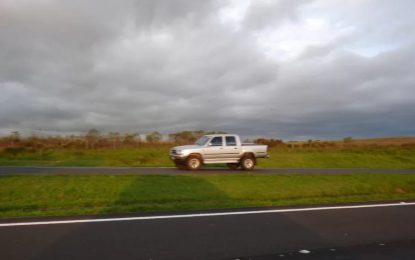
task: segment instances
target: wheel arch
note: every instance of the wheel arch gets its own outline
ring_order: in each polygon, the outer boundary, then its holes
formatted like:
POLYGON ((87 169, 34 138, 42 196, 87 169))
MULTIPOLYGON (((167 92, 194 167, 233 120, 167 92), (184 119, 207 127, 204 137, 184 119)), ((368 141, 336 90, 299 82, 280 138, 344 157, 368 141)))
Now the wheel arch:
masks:
POLYGON ((252 157, 252 159, 254 160, 255 166, 257 162, 255 161, 257 161, 254 153, 252 152, 244 152, 241 156, 239 160, 239 164, 241 162, 244 157, 252 157))
POLYGON ((195 153, 191 153, 186 157, 188 158, 192 156, 198 157, 201 161, 202 165, 204 163, 203 156, 199 153, 193 152, 195 153))

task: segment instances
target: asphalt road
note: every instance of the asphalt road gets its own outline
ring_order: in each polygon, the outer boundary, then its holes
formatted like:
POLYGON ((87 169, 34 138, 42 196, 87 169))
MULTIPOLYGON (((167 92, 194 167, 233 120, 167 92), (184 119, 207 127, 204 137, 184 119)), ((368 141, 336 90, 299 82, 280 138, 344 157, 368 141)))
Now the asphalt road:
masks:
MULTIPOLYGON (((304 211, 249 214, 184 217, 177 218, 121 220, 104 222, 17 226, 0 226, 0 259, 182 259, 327 259, 415 259, 415 205, 401 204, 395 206, 304 211)), ((15 219, 2 222, 15 222, 15 219)), ((41 221, 46 219, 36 219, 41 221)))
MULTIPOLYGON (((181 170, 171 167, 37 167, 3 166, 0 169, 0 175, 33 174, 43 175, 64 174, 184 174, 195 173, 197 174, 238 173, 242 174, 247 172, 240 170, 232 170, 225 168, 203 168, 197 171, 191 171, 181 170)), ((265 168, 258 168, 251 172, 259 174, 319 174, 323 173, 334 174, 361 173, 370 173, 415 174, 415 169, 384 169, 362 168, 265 168)))

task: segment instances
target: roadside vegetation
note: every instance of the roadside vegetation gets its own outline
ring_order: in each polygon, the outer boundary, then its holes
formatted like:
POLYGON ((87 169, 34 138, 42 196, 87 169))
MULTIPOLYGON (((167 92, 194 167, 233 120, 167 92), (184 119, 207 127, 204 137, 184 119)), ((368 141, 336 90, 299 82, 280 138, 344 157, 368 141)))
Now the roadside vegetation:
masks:
POLYGON ((21 175, 17 176, 0 176, 0 218, 31 216, 52 216, 151 212, 250 207, 260 207, 294 205, 307 205, 331 203, 363 202, 393 200, 415 200, 415 175, 407 174, 371 174, 317 175, 266 175, 244 174, 216 175, 180 175, 176 176, 160 175, 102 175, 76 176, 72 175, 40 176, 21 175))
MULTIPOLYGON (((0 138, 0 166, 131 166, 135 167, 152 166, 174 166, 168 156, 169 149, 176 145, 192 143, 200 136, 207 132, 201 131, 186 131, 170 134, 168 140, 162 140, 161 133, 153 132, 142 139, 139 134, 124 134, 114 133, 102 134, 93 129, 84 135, 74 136, 56 136, 42 137, 36 136, 22 137, 16 131, 9 136, 0 138)), ((277 139, 261 139, 251 140, 260 143, 269 145, 271 158, 259 161, 259 167, 280 167, 299 168, 303 167, 326 168, 415 168, 415 138, 407 137, 384 138, 360 140, 355 140, 350 137, 346 137, 342 140, 334 141, 310 140, 300 142, 284 141, 277 139)))
MULTIPOLYGON (((308 167, 315 168, 415 168, 415 148, 388 147, 366 148, 353 148, 297 148, 293 149, 289 148, 270 148, 269 152, 271 157, 267 159, 260 159, 258 162, 258 167, 271 168, 277 167, 286 168, 304 168, 308 167)), ((94 149, 53 149, 34 151, 30 149, 22 148, 18 151, 14 151, 4 150, 0 152, 0 166, 126 166, 139 167, 162 166, 174 166, 168 156, 170 144, 154 145, 144 145, 138 148, 130 148, 108 149, 104 148, 94 149)))

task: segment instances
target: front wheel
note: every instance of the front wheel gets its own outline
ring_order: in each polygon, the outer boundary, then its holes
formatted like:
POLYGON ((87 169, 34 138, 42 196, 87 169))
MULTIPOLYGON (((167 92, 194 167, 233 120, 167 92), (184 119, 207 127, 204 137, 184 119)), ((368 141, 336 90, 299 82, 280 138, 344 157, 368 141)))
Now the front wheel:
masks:
POLYGON ((251 156, 244 156, 241 160, 241 165, 244 170, 253 170, 255 166, 255 159, 251 156))
POLYGON ((189 156, 186 162, 187 169, 190 170, 198 170, 201 166, 202 162, 200 158, 196 156, 189 156))

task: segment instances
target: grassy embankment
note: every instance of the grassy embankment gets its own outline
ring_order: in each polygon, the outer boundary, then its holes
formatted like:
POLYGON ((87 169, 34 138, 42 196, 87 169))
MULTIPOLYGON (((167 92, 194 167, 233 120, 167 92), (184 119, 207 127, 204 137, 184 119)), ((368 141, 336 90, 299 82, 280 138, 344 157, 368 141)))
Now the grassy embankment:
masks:
POLYGON ((0 176, 0 217, 39 216, 46 216, 143 212, 249 207, 286 205, 305 205, 331 203, 415 199, 415 175, 395 174, 358 174, 336 175, 266 175, 244 174, 231 174, 229 175, 191 175, 169 176, 164 175, 148 176, 143 175, 127 176, 102 175, 80 176, 67 175, 51 176, 0 176))
MULTIPOLYGON (((269 151, 272 158, 259 160, 259 167, 290 167, 353 168, 415 168, 415 147, 410 147, 388 146, 386 147, 339 147, 317 148, 271 148, 269 151)), ((97 149, 49 149, 36 151, 28 149, 14 150, 9 151, 7 150, 0 151, 0 166, 102 166, 173 166, 168 156, 170 146, 162 145, 152 147, 112 149, 111 148, 97 149)))

